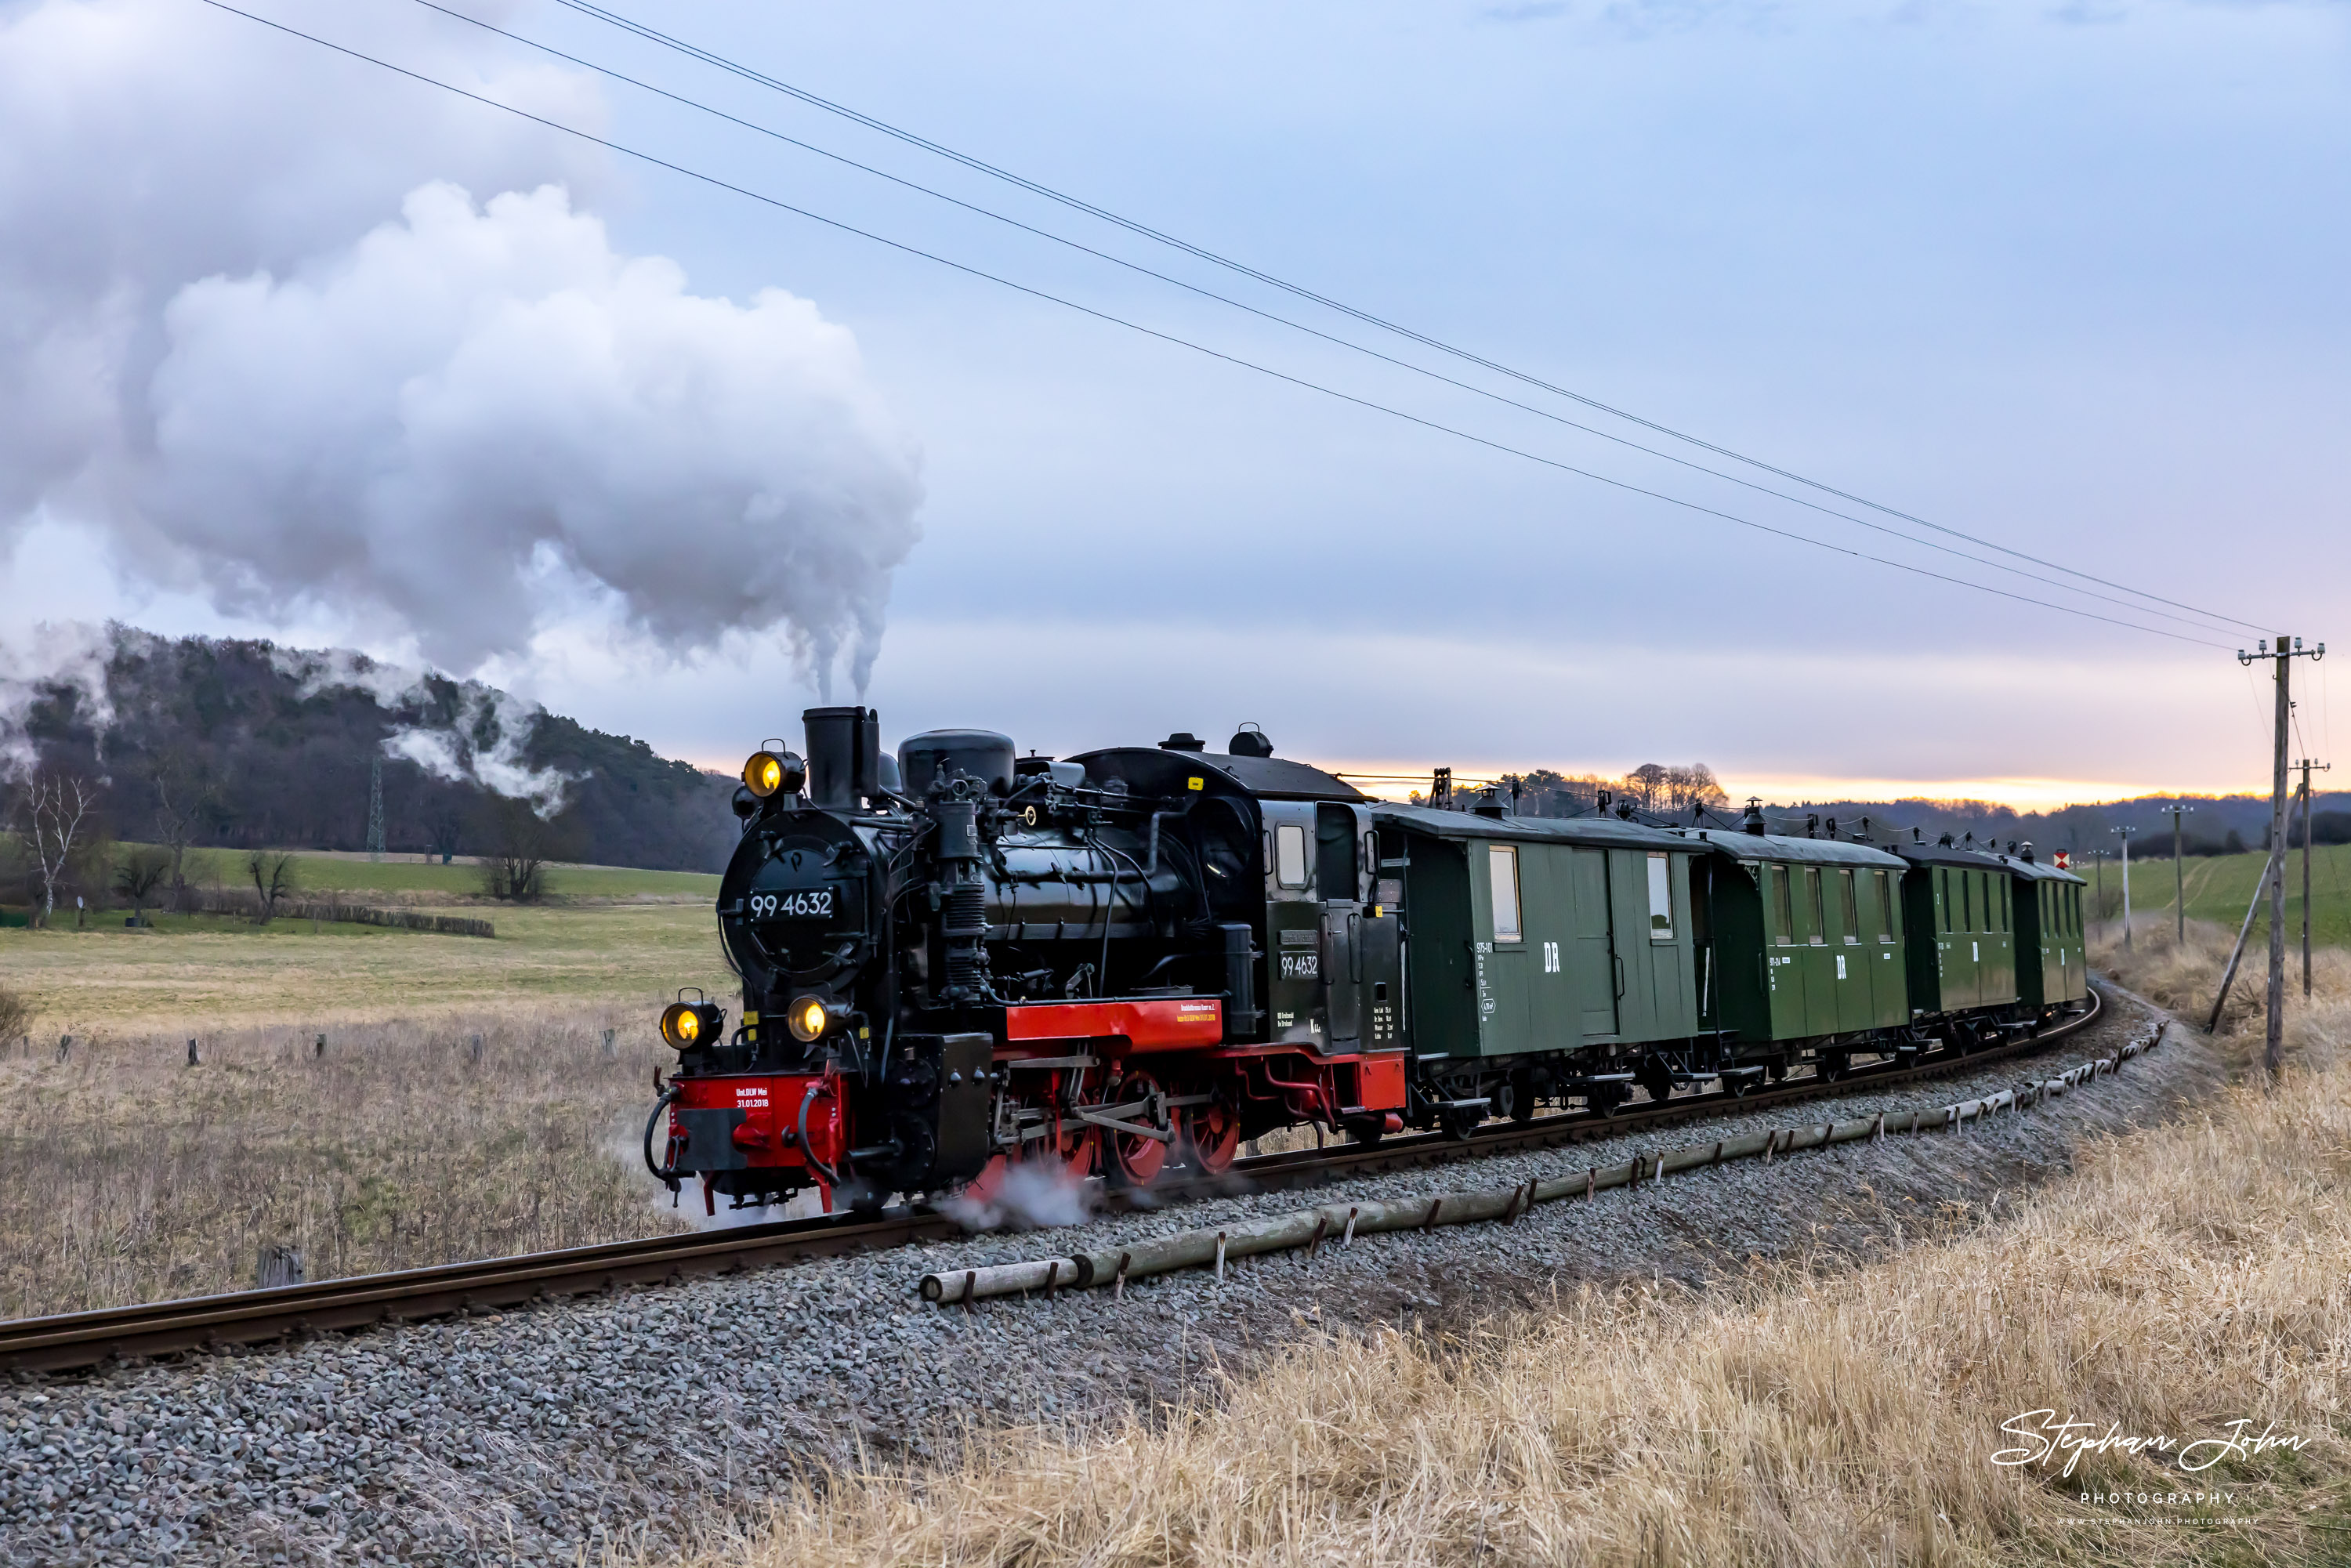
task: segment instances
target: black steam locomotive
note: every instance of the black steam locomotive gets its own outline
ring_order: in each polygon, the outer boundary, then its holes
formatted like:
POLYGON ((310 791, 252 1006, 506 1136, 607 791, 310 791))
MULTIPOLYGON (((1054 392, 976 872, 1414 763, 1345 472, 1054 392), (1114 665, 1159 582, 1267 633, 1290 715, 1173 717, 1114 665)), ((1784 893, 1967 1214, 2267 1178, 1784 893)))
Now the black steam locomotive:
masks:
POLYGON ((776 745, 750 758, 734 803, 744 828, 718 894, 719 936, 743 987, 739 1021, 705 998, 670 1006, 661 1030, 680 1059, 645 1129, 646 1163, 672 1188, 699 1177, 706 1203, 768 1204, 814 1186, 828 1207, 990 1184, 1012 1163, 1036 1160, 1140 1186, 1171 1167, 1220 1173, 1247 1137, 1301 1124, 1370 1141, 1411 1124, 1464 1132, 1490 1116, 1531 1117, 1544 1101, 1613 1109, 1638 1082, 1657 1097, 1698 1081, 1744 1086, 1804 1062, 1834 1073, 1856 1052, 1972 1045, 2057 1015, 2083 996, 2077 878, 2014 852, 1771 836, 1758 813, 1727 831, 1599 816, 1566 821, 1515 817, 1490 793, 1464 811, 1377 802, 1325 771, 1281 758, 1252 726, 1215 754, 1190 734, 1061 759, 1018 756, 1007 737, 979 730, 931 731, 883 754, 876 715, 861 707, 820 707, 804 714, 806 761, 776 745))

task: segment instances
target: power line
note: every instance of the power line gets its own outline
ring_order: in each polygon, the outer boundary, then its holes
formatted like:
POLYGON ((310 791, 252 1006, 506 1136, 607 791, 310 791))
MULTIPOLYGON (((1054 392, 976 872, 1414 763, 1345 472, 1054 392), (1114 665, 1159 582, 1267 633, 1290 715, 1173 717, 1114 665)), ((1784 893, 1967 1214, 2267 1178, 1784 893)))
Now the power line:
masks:
POLYGON ((1298 319, 1243 301, 808 141, 431 0, 414 0, 421 6, 549 56, 950 205, 1330 344, 1611 443, 1878 533, 2052 588, 2206 631, 2223 630, 2201 621, 2067 584, 2048 582, 2032 572, 1909 533, 1634 440, 1321 329, 1298 319))
POLYGON ((2220 649, 2226 645, 2007 591, 1813 538, 1583 468, 1271 368, 870 231, 627 145, 521 109, 217 0, 201 0, 212 7, 588 142, 904 254, 1299 388, 1547 467, 1798 543, 1999 597, 2166 638, 2220 649))
POLYGON ((555 0, 558 5, 631 34, 1113 225, 1493 372, 1773 476, 1869 509, 2053 570, 2155 602, 2248 629, 2263 630, 2261 624, 2179 601, 2062 565, 1927 519, 1750 456, 1583 394, 1298 285, 809 91, 585 0, 555 0))

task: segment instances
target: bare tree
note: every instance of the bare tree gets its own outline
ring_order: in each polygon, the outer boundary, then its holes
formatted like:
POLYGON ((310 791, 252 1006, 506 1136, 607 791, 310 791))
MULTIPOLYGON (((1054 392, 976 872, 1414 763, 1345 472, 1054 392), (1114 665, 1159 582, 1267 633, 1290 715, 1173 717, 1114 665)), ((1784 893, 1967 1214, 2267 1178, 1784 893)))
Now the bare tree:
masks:
POLYGON ((278 904, 296 887, 295 860, 291 853, 255 850, 247 857, 246 869, 261 902, 260 920, 264 925, 273 919, 278 904))
POLYGON ((571 836, 560 820, 552 822, 538 816, 528 801, 499 797, 487 803, 483 813, 483 836, 488 847, 480 857, 482 889, 490 897, 517 903, 534 903, 546 896, 548 862, 563 858, 571 836))
POLYGON ((1726 810, 1729 802, 1708 765, 1696 763, 1687 767, 1676 766, 1666 769, 1667 810, 1677 812, 1700 806, 1711 810, 1726 810))
POLYGON ((216 788, 208 769, 176 749, 159 759, 150 777, 158 802, 155 818, 159 841, 169 855, 168 885, 177 897, 187 888, 184 862, 186 852, 199 833, 204 817, 214 803, 216 788))
POLYGON ((19 819, 41 880, 44 925, 54 916, 57 889, 80 841, 94 830, 98 793, 96 785, 79 774, 45 768, 37 770, 19 796, 19 819))
POLYGON ((172 870, 172 857, 164 849, 154 847, 138 847, 129 851, 116 865, 114 882, 115 890, 131 902, 135 918, 143 925, 145 905, 172 870))

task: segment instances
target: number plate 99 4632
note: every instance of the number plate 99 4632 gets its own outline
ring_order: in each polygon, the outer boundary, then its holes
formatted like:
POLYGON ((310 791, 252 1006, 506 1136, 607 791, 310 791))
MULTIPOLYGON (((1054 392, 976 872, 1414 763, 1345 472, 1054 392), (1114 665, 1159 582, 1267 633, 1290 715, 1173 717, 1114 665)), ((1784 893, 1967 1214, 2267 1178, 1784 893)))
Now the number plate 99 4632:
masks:
POLYGON ((755 919, 776 919, 782 918, 812 919, 829 918, 834 914, 834 893, 831 887, 799 891, 753 893, 747 901, 750 916, 755 919))

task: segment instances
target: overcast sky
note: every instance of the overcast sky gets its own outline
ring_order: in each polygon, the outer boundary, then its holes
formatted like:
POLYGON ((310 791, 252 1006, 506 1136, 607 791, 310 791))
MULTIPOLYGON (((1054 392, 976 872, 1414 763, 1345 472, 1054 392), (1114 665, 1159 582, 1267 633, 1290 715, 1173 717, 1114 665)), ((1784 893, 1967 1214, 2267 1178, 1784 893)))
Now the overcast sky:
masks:
MULTIPOLYGON (((2021 802, 2266 787, 2269 689, 2233 657, 2265 630, 2344 634, 2351 12, 2345 4, 1016 5, 692 3, 619 7, 746 66, 1499 364, 1916 517, 2210 612, 2189 615, 1969 544, 2002 571, 1855 525, 1958 542, 1511 381, 1183 255, 541 0, 450 5, 735 115, 1542 411, 1519 411, 1231 309, 491 37, 404 0, 249 0, 246 8, 782 201, 1328 390, 1280 380, 594 147, 189 0, 37 0, 0 12, 0 612, 346 643, 493 677, 591 725, 725 767, 815 700, 815 664, 847 701, 864 661, 886 731, 984 725, 1049 753, 1259 722, 1284 754, 1393 772, 1706 760, 1737 794, 1980 794, 2021 802), (2198 640, 2157 636, 1853 559, 1847 548, 2198 640), (1543 418, 1567 418, 1831 508, 1808 508, 1543 418)), ((2324 664, 2308 676, 2298 750, 2328 754, 2324 664)))

